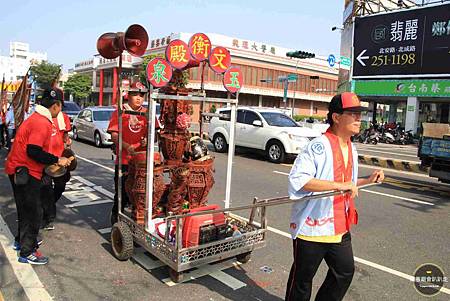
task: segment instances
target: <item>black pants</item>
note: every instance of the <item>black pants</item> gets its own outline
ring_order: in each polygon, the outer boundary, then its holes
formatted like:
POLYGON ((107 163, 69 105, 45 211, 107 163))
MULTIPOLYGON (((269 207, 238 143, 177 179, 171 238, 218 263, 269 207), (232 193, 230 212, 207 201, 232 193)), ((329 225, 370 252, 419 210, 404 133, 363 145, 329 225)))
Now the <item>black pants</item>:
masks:
POLYGON ((351 237, 350 233, 346 233, 343 237, 341 243, 322 243, 305 241, 298 238, 293 242, 294 246, 294 262, 291 269, 288 282, 285 300, 290 301, 310 300, 312 288, 312 280, 322 260, 325 259, 329 269, 325 280, 321 286, 318 292, 315 300, 342 300, 351 283, 354 272, 354 261, 351 242, 351 237))
POLYGON ((70 173, 68 172, 61 177, 56 178, 52 178, 49 185, 43 185, 41 189, 41 198, 43 213, 43 221, 44 225, 50 223, 54 222, 56 215, 56 202, 60 199, 62 195, 65 190, 66 184, 70 179, 70 173))
POLYGON ((5 145, 5 140, 6 128, 5 124, 1 123, 3 124, 0 124, 0 147, 4 147, 5 145))
POLYGON ((22 185, 16 185, 14 182, 14 175, 9 176, 12 186, 17 209, 18 221, 18 234, 15 239, 21 244, 20 256, 25 257, 31 254, 34 250, 38 248, 37 239, 42 218, 42 210, 40 197, 41 181, 31 176, 29 176, 28 184, 22 185))
MULTIPOLYGON (((111 222, 112 226, 117 220, 118 212, 118 170, 118 165, 115 165, 115 175, 114 177, 115 187, 114 204, 112 208, 111 217, 111 222)), ((128 196, 125 190, 125 184, 127 177, 128 165, 122 165, 122 172, 123 174, 121 184, 121 206, 122 212, 127 205, 128 207, 129 201, 128 196)))
POLYGON ((6 129, 7 136, 5 137, 7 137, 7 141, 6 146, 8 149, 8 151, 10 151, 12 146, 12 141, 15 137, 16 130, 14 129, 6 129))

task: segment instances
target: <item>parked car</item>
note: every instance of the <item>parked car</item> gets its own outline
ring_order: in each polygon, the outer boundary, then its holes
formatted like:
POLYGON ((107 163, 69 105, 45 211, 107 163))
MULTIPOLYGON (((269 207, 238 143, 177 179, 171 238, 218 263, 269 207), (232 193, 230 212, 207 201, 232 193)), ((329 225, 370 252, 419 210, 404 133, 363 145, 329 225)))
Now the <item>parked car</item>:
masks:
POLYGON ((68 115, 70 119, 71 123, 78 114, 81 110, 81 109, 78 104, 72 101, 64 101, 62 111, 68 115))
MULTIPOLYGON (((235 141, 236 146, 256 149, 265 153, 269 161, 276 163, 281 163, 289 156, 297 155, 308 144, 310 140, 321 135, 320 131, 298 125, 293 119, 277 109, 269 108, 240 107, 237 111, 237 119, 235 141)), ((228 147, 229 141, 230 118, 231 112, 231 108, 220 108, 217 113, 223 116, 211 118, 209 129, 209 138, 213 144, 216 152, 226 152, 228 147)))
POLYGON ((79 112, 78 116, 74 120, 72 128, 73 136, 73 140, 85 139, 94 142, 97 147, 100 147, 104 145, 112 145, 111 136, 107 131, 107 130, 111 116, 115 109, 114 107, 106 107, 103 106, 99 107, 90 107, 86 108, 79 112))

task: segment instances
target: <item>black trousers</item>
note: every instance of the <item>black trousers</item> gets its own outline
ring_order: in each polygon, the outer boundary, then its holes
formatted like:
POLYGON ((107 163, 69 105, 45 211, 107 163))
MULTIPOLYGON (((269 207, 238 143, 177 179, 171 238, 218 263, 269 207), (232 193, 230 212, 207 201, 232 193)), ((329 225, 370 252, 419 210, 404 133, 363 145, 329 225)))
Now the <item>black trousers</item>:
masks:
POLYGON ((43 220, 44 224, 52 223, 56 217, 56 202, 60 199, 62 195, 65 190, 66 184, 70 179, 70 173, 68 172, 61 177, 56 178, 52 178, 49 185, 42 185, 41 192, 41 200, 43 212, 43 220))
POLYGON ((310 300, 312 288, 312 282, 318 268, 324 258, 329 268, 327 275, 316 296, 316 300, 342 300, 350 285, 354 274, 354 261, 351 242, 351 237, 350 233, 346 233, 343 237, 341 243, 322 243, 305 241, 297 238, 293 241, 294 249, 294 261, 290 273, 287 287, 285 300, 290 301, 310 300))
MULTIPOLYGON (((112 208, 111 217, 111 222, 112 226, 117 220, 118 212, 118 177, 119 179, 118 173, 119 169, 118 165, 115 165, 115 173, 114 177, 115 187, 114 204, 112 208)), ((125 183, 127 178, 128 166, 129 165, 122 165, 122 172, 123 174, 121 184, 121 206, 122 212, 127 205, 128 207, 129 201, 128 196, 125 190, 125 183)))
POLYGON ((25 257, 31 254, 34 250, 38 248, 37 239, 42 218, 42 209, 40 197, 41 181, 31 176, 29 176, 28 184, 22 185, 16 185, 14 182, 14 176, 10 174, 9 178, 12 185, 17 210, 18 220, 18 234, 15 239, 21 244, 20 256, 25 257))
POLYGON ((5 146, 5 140, 6 128, 5 124, 1 123, 3 124, 0 124, 0 146, 3 147, 5 146))

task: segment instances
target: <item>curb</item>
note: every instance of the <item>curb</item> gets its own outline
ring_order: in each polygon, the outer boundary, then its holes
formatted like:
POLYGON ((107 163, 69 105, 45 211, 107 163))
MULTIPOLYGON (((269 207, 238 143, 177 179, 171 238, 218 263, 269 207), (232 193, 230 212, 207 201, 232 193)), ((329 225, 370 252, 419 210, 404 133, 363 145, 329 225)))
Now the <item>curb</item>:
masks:
POLYGON ((386 158, 382 157, 378 157, 365 155, 358 155, 358 159, 359 163, 363 164, 376 166, 398 170, 411 172, 428 174, 430 168, 421 166, 421 164, 417 162, 386 158))

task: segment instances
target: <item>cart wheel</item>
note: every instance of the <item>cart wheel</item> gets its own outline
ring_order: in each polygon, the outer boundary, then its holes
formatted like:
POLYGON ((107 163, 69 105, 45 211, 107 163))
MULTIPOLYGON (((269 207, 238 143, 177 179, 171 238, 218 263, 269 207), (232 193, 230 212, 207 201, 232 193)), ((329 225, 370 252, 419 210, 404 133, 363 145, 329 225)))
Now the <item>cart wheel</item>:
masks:
POLYGON ((184 277, 184 276, 182 272, 178 272, 169 267, 168 266, 169 275, 172 281, 176 283, 181 283, 184 277))
POLYGON ((112 249, 115 257, 121 261, 125 261, 131 258, 133 254, 133 248, 134 250, 133 242, 133 238, 132 233, 128 225, 122 222, 118 222, 113 225, 111 233, 111 239, 112 249))
POLYGON ((247 252, 247 253, 240 254, 236 256, 236 258, 239 262, 243 263, 247 263, 251 258, 251 252, 247 252))

